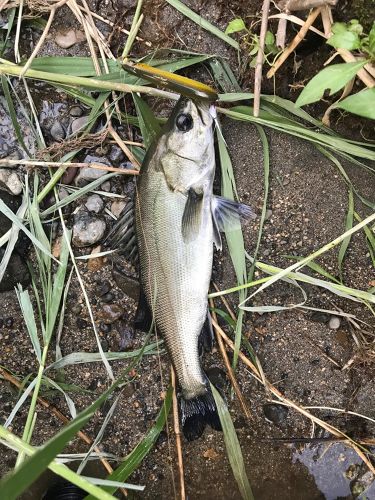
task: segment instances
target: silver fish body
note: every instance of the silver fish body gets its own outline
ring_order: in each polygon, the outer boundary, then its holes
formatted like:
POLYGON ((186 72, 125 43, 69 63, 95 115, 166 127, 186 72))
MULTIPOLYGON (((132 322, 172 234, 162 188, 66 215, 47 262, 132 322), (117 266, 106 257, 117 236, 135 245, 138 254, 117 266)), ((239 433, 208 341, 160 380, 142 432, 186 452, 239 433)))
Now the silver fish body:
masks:
POLYGON ((135 200, 136 230, 140 262, 141 283, 148 303, 153 313, 156 326, 164 338, 173 362, 184 399, 190 400, 207 392, 206 378, 200 365, 198 349, 198 340, 207 316, 207 295, 211 276, 213 253, 213 227, 211 211, 212 187, 215 170, 215 158, 211 116, 207 105, 200 108, 191 101, 180 100, 169 121, 169 131, 161 136, 148 161, 144 162, 138 179, 135 200), (200 224, 192 239, 188 242, 183 235, 182 226, 188 193, 192 187, 202 194, 200 224), (175 126, 175 118, 182 114, 191 116, 195 125, 190 131, 179 131, 175 126))

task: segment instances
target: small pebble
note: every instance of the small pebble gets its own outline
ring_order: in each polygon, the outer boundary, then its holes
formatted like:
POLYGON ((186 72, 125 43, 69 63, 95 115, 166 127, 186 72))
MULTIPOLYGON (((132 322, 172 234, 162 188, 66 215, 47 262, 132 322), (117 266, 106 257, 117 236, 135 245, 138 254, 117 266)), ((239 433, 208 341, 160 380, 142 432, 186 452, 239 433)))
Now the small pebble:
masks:
POLYGON ((270 219, 273 213, 273 212, 271 209, 267 209, 265 215, 265 220, 266 220, 270 219))
POLYGON ((114 294, 110 292, 109 292, 105 294, 101 297, 102 302, 107 303, 109 303, 113 301, 114 299, 114 294))
POLYGON ((82 187, 99 178, 105 175, 106 175, 107 171, 89 167, 83 167, 85 168, 81 168, 77 176, 76 177, 74 182, 77 187, 82 187))
POLYGON ((108 293, 111 289, 111 285, 109 281, 107 280, 102 281, 102 280, 100 277, 98 281, 97 281, 99 286, 96 289, 97 295, 101 297, 102 296, 108 293))
POLYGON ((119 327, 120 336, 119 347, 120 351, 125 351, 132 348, 134 343, 134 331, 123 322, 120 322, 119 327))
POLYGON ((138 280, 128 275, 123 271, 113 268, 112 271, 112 275, 118 287, 128 296, 133 299, 137 301, 139 299, 140 289, 140 285, 138 280))
POLYGON ((107 304, 103 305, 99 315, 104 323, 108 324, 112 324, 113 323, 117 320, 123 315, 124 311, 121 307, 115 304, 107 304))
POLYGON ((85 116, 81 116, 72 121, 71 126, 71 133, 74 134, 83 129, 88 123, 88 115, 83 115, 85 116))
POLYGON ((67 49, 76 44, 77 43, 83 42, 86 38, 84 33, 78 30, 72 29, 69 30, 65 32, 59 32, 55 37, 55 42, 58 46, 62 48, 67 49))
POLYGON ((267 404, 263 405, 263 412, 267 420, 275 424, 280 424, 285 421, 286 418, 288 414, 288 408, 282 405, 274 403, 269 403, 271 404, 267 404))
POLYGON ((75 216, 73 228, 73 236, 72 240, 73 244, 77 247, 85 247, 93 245, 103 238, 106 230, 106 224, 104 219, 98 217, 90 214, 83 211, 79 211, 75 216))
POLYGON ((117 201, 113 201, 111 205, 111 211, 113 215, 114 215, 117 219, 126 205, 126 202, 122 200, 115 200, 117 201))
POLYGON ((52 125, 50 132, 51 136, 55 141, 60 142, 65 138, 66 134, 64 129, 62 125, 59 121, 55 121, 52 125))
POLYGON ((85 204, 86 207, 90 212, 99 213, 103 210, 104 206, 104 203, 102 199, 99 195, 95 194, 89 196, 85 204))
POLYGON ((106 334, 111 332, 112 326, 111 328, 111 324, 107 324, 102 321, 99 325, 99 328, 101 332, 106 334))
POLYGON ((83 109, 79 106, 72 106, 69 112, 72 117, 78 117, 82 116, 83 112, 83 109))
POLYGON ((109 159, 110 159, 112 163, 116 163, 117 164, 121 162, 125 157, 124 153, 123 152, 119 146, 113 145, 110 151, 109 155, 109 159))
POLYGON ((340 318, 336 316, 332 316, 329 321, 329 325, 328 323, 330 329, 337 330, 340 326, 341 322, 340 318))
POLYGON ((18 195, 22 193, 22 184, 20 179, 17 173, 9 169, 0 169, 0 197, 1 195, 1 189, 5 190, 10 194, 14 195, 18 195))
MULTIPOLYGON (((111 190, 111 185, 110 181, 107 181, 102 184, 101 185, 101 190, 106 192, 110 192, 111 190)), ((103 172, 106 173, 108 172, 103 172)))
POLYGON ((107 340, 103 339, 102 341, 101 339, 101 345, 104 352, 107 352, 109 348, 109 344, 107 340))
POLYGON ((14 323, 14 319, 11 317, 7 317, 5 321, 5 325, 7 328, 11 328, 12 327, 14 323))

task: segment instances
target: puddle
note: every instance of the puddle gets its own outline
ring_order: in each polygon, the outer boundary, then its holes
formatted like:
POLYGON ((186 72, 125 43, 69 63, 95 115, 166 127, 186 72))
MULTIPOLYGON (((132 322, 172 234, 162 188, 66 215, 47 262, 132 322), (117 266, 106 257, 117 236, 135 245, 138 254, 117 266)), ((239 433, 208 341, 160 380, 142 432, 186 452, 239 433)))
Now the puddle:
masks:
POLYGON ((356 498, 363 500, 375 500, 375 484, 373 475, 365 466, 354 450, 340 443, 330 444, 323 443, 319 445, 307 446, 300 450, 296 450, 293 455, 293 463, 300 462, 306 466, 309 472, 313 477, 317 486, 327 500, 347 499, 356 498))

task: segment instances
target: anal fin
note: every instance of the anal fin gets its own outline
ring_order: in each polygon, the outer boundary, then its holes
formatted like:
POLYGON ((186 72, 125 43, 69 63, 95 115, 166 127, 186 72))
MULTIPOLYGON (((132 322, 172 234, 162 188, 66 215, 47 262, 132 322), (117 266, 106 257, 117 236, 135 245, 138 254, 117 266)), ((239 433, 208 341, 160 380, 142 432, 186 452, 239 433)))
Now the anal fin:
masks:
POLYGON ((211 316, 208 310, 207 312, 207 316, 204 324, 198 339, 198 349, 200 357, 204 352, 211 352, 213 347, 214 339, 214 335, 212 325, 211 316))
POLYGON ((140 290, 138 305, 134 322, 135 329, 148 333, 152 327, 153 321, 153 315, 151 310, 147 302, 146 298, 141 285, 140 290))

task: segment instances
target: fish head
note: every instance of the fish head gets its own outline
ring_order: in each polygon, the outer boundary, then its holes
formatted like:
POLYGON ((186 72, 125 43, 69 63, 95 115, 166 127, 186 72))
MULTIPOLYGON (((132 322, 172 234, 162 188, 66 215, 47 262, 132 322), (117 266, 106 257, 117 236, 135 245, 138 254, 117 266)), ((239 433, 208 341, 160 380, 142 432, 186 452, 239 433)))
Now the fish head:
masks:
POLYGON ((170 152, 194 162, 200 162, 210 148, 213 144, 213 132, 212 128, 213 120, 212 112, 209 103, 204 101, 193 101, 182 96, 177 103, 167 123, 167 147, 170 152))

